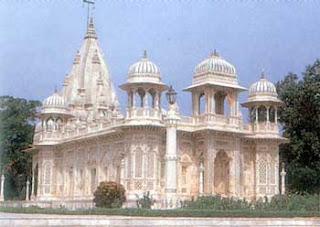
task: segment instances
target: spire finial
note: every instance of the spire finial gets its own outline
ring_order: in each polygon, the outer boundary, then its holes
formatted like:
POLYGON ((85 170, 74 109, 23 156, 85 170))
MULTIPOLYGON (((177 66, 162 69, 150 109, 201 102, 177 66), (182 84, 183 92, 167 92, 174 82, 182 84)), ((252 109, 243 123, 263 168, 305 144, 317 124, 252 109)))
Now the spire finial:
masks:
POLYGON ((211 54, 210 56, 213 57, 219 57, 219 54, 215 48, 214 50, 211 54))
POLYGON ((83 0, 84 5, 85 4, 87 4, 88 8, 87 17, 87 26, 88 28, 91 23, 93 23, 92 13, 90 13, 91 7, 91 5, 94 9, 94 4, 95 4, 93 0, 83 0), (90 24, 89 22, 89 17, 90 19, 90 24))
POLYGON ((143 58, 147 58, 147 50, 145 48, 143 58))
POLYGON ((261 77, 259 78, 264 79, 265 77, 265 75, 264 68, 261 68, 261 77))

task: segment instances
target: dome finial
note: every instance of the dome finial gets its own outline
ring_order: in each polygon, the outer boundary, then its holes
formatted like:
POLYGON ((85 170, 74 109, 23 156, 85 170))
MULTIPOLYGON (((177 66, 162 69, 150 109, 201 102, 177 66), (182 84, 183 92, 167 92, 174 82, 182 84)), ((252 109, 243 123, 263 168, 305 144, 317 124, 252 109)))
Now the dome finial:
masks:
POLYGON ((260 79, 264 79, 265 77, 265 75, 264 68, 261 68, 261 74, 260 79))
POLYGON ((143 58, 145 58, 146 60, 147 56, 147 50, 145 48, 143 58))
POLYGON ((55 93, 59 92, 57 90, 57 85, 55 85, 54 89, 54 93, 55 93))
POLYGON ((211 54, 210 56, 213 57, 219 57, 219 54, 215 48, 214 50, 211 54))

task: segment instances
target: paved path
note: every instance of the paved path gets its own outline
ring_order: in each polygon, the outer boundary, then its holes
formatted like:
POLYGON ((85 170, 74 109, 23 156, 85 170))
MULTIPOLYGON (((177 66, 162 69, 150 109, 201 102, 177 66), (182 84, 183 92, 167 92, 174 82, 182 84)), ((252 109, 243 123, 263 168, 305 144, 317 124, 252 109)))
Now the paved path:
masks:
POLYGON ((277 226, 293 227, 300 226, 320 226, 320 218, 185 218, 141 217, 108 216, 104 215, 62 215, 40 214, 28 214, 6 213, 0 213, 0 226, 76 226, 109 226, 120 227, 137 226, 141 227, 154 226, 168 227, 179 226, 179 227, 186 226, 194 227, 198 226, 202 227, 215 226, 223 227, 230 226, 239 226, 237 227, 252 226, 264 227, 277 226))

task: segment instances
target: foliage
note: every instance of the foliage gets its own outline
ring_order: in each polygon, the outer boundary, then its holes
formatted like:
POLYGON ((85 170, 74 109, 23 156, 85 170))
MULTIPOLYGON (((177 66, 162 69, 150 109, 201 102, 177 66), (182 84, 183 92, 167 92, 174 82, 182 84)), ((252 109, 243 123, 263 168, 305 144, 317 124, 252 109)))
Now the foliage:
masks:
POLYGON ((136 202, 137 204, 137 208, 147 209, 151 209, 152 206, 154 202, 151 197, 150 194, 149 190, 148 192, 143 193, 143 194, 142 198, 139 198, 138 194, 137 196, 138 198, 136 202))
POLYGON ((312 66, 308 66, 300 81, 296 75, 291 73, 281 81, 277 83, 277 89, 280 99, 284 101, 284 106, 279 109, 279 120, 283 126, 283 133, 285 137, 289 138, 290 142, 287 144, 283 144, 280 148, 280 154, 283 161, 287 162, 287 179, 290 190, 294 192, 302 193, 307 192, 311 193, 315 192, 319 192, 320 188, 320 62, 318 59, 312 66))
POLYGON ((122 205, 126 200, 125 194, 125 190, 123 186, 114 182, 101 182, 97 189, 94 193, 94 198, 93 202, 95 203, 96 207, 111 208, 120 208, 122 205))
POLYGON ((249 202, 245 200, 238 200, 231 198, 223 198, 218 196, 199 197, 196 201, 189 203, 188 209, 221 210, 230 210, 228 211, 237 210, 241 210, 270 211, 302 211, 315 212, 320 210, 320 194, 307 194, 303 195, 295 194, 289 194, 285 196, 281 195, 274 196, 269 200, 266 198, 255 201, 249 202))
POLYGON ((31 172, 31 164, 32 162, 30 153, 22 152, 20 151, 26 148, 33 142, 33 135, 36 113, 36 108, 42 104, 38 101, 29 100, 8 96, 0 96, 0 171, 4 172, 6 178, 5 183, 5 199, 24 199, 24 189, 27 178, 30 178, 31 172))

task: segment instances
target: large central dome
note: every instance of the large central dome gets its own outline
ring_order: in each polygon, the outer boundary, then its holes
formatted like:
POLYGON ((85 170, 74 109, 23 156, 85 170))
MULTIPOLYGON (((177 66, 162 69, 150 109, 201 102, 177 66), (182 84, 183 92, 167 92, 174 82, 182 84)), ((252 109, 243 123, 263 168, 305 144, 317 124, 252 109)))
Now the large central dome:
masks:
POLYGON ((210 73, 214 74, 231 75, 235 75, 236 73, 235 67, 231 64, 225 60, 221 58, 217 52, 215 50, 209 57, 197 65, 194 71, 195 75, 196 76, 210 73))

